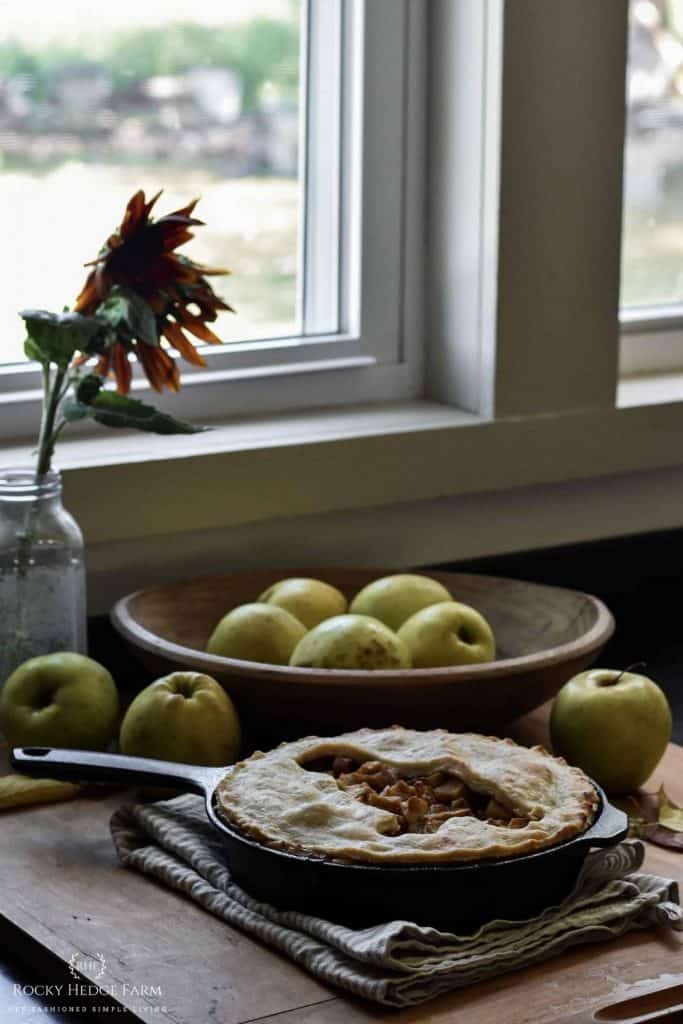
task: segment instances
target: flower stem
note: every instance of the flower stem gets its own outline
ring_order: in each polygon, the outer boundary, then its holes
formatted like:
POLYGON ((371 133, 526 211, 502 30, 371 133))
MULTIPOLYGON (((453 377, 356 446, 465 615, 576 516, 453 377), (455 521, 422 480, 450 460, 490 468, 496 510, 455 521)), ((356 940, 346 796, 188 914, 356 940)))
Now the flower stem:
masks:
POLYGON ((57 367, 53 380, 50 376, 49 367, 43 367, 44 397, 43 413, 39 441, 36 474, 37 483, 50 470, 56 439, 55 423, 61 399, 64 393, 63 388, 68 371, 62 367, 57 367))
MULTIPOLYGON (((64 422, 55 425, 60 404, 69 381, 67 368, 57 368, 53 378, 48 363, 42 365, 43 387, 43 406, 38 446, 38 454, 35 478, 37 486, 49 471, 56 441, 64 422)), ((26 580, 31 563, 34 527, 34 521, 38 508, 37 498, 27 506, 23 528, 18 538, 17 569, 19 580, 26 580)), ((25 610, 21 596, 20 620, 23 621, 25 610)))

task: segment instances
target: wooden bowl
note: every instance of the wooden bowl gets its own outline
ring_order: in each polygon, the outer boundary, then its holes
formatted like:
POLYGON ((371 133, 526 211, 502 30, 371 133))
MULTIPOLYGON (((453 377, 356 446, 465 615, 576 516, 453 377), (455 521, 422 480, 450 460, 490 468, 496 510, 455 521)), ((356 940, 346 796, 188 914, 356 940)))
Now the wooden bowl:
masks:
POLYGON ((497 661, 474 666, 383 671, 318 670, 241 661, 208 654, 204 648, 215 625, 228 610, 256 599, 267 586, 286 576, 308 576, 327 580, 350 598, 369 582, 391 572, 387 570, 309 569, 252 571, 198 579, 137 592, 119 600, 112 612, 112 623, 145 667, 160 675, 182 668, 207 673, 222 683, 235 701, 245 726, 276 740, 318 732, 328 734, 365 726, 443 727, 452 730, 493 730, 536 707, 554 695, 567 679, 593 663, 614 630, 614 619, 604 604, 593 596, 571 590, 494 577, 430 571, 430 576, 441 581, 457 600, 475 607, 489 620, 497 640, 497 661))

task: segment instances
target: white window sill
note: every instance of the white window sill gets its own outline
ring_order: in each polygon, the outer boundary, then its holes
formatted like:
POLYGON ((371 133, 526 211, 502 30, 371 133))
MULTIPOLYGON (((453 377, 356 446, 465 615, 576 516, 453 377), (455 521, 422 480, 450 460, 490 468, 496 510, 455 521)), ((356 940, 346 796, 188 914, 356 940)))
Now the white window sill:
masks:
POLYGON ((683 402, 683 372, 670 372, 665 372, 622 377, 619 383, 617 397, 617 404, 619 408, 629 408, 641 406, 648 406, 683 402))
MULTIPOLYGON (((677 526, 683 524, 683 401, 634 406, 635 392, 631 387, 631 403, 619 408, 513 418, 492 423, 433 402, 411 402, 261 417, 223 424, 208 433, 171 438, 103 431, 95 438, 70 438, 61 443, 57 461, 64 474, 66 504, 82 525, 87 543, 91 611, 105 611, 120 594, 157 581, 257 565, 294 566, 344 564, 409 566, 677 526)), ((4 449, 0 462, 17 465, 30 459, 30 446, 4 449)))
MULTIPOLYGON (((271 448, 289 448, 361 437, 373 437, 470 425, 480 422, 478 417, 434 402, 415 401, 368 406, 358 406, 249 417, 214 424, 209 431, 192 435, 161 436, 152 434, 116 431, 101 427, 96 435, 83 437, 68 435, 59 442, 56 463, 67 476, 69 471, 128 465, 147 462, 210 457, 271 448)), ((31 463, 32 445, 23 444, 6 449, 2 461, 11 465, 31 463)))
MULTIPOLYGON (((56 464, 63 471, 66 502, 81 524, 88 543, 102 543, 226 527, 274 519, 511 489, 683 465, 680 442, 683 425, 683 401, 673 401, 670 383, 666 396, 652 380, 622 383, 618 408, 519 417, 490 421, 431 401, 413 401, 264 416, 225 422, 206 433, 170 437, 102 430, 97 436, 65 438, 59 445, 56 464)), ((7 465, 27 464, 31 459, 31 444, 4 449, 0 461, 7 465)))

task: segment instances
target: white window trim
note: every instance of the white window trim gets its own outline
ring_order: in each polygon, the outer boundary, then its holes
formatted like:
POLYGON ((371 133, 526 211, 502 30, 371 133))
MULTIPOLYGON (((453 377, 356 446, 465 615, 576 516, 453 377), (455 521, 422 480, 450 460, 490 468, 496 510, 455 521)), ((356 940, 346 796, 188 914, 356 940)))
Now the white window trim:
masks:
POLYGON ((430 128, 429 309, 426 378, 426 393, 431 397, 488 418, 494 414, 494 395, 499 233, 500 141, 502 126, 502 95, 504 0, 452 2, 437 0, 432 7, 430 67, 430 128))
POLYGON ((341 322, 340 286, 341 200, 341 170, 343 162, 343 114, 344 98, 339 86, 344 74, 344 40, 345 24, 342 0, 334 0, 324 4, 307 1, 303 6, 302 66, 308 70, 301 78, 299 153, 300 207, 303 211, 304 224, 300 234, 298 286, 299 321, 305 336, 339 333, 341 322))
MULTIPOLYGON (((211 350, 210 371, 184 366, 182 394, 155 400, 156 405, 180 416, 203 419, 325 404, 410 398, 422 390, 422 272, 423 173, 425 148, 424 95, 426 8, 406 0, 330 0, 323 5, 311 0, 307 37, 313 47, 322 40, 331 60, 312 62, 317 81, 307 92, 306 107, 315 128, 310 137, 320 143, 309 146, 303 158, 307 188, 306 218, 317 230, 307 232, 308 267, 330 266, 328 256, 340 249, 339 275, 328 273, 326 280, 312 270, 304 274, 300 306, 306 333, 301 337, 239 343, 211 350), (328 84, 341 48, 345 70, 341 97, 334 97, 328 84), (340 333, 317 333, 337 293, 340 333), (310 185, 336 164, 340 165, 341 209, 335 206, 333 175, 327 174, 325 189, 310 185)), ((36 368, 17 365, 0 369, 0 437, 26 437, 35 431, 40 409, 39 377, 36 368)), ((154 395, 143 380, 135 388, 142 398, 154 395)))
POLYGON ((630 378, 641 375, 666 374, 675 374, 683 371, 683 305, 660 307, 625 308, 621 313, 620 374, 622 378, 630 378))

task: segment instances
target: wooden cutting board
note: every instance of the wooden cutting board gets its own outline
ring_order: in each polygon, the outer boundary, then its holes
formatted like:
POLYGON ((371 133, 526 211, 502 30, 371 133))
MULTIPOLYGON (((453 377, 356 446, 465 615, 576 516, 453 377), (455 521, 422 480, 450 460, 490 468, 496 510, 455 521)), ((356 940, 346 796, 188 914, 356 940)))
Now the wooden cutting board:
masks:
MULTIPOLYGON (((649 1021, 657 1003, 635 1004, 624 1012, 605 1010, 617 1002, 683 983, 683 933, 643 931, 610 943, 580 948, 544 964, 440 998, 417 1008, 401 1011, 380 1009, 324 986, 279 955, 215 919, 184 898, 131 871, 118 867, 109 834, 108 819, 125 796, 119 792, 0 814, 0 942, 29 961, 31 977, 45 973, 67 985, 84 984, 68 972, 70 962, 83 979, 94 979, 137 1019, 189 1024, 256 1024, 277 1015, 277 1024, 356 1024, 385 1021, 395 1024, 445 1024, 458 1018, 473 1024, 586 1024, 593 1020, 649 1021)), ((647 788, 655 789, 662 780, 674 801, 683 804, 683 748, 672 746, 647 788)), ((683 854, 648 845, 645 870, 678 879, 683 891, 683 854)), ((523 742, 545 741, 545 715, 536 713, 522 720, 512 733, 523 742)), ((663 1016, 670 1024, 683 1016, 663 1016)), ((683 987, 677 997, 683 1006, 683 987)))

